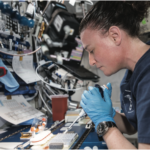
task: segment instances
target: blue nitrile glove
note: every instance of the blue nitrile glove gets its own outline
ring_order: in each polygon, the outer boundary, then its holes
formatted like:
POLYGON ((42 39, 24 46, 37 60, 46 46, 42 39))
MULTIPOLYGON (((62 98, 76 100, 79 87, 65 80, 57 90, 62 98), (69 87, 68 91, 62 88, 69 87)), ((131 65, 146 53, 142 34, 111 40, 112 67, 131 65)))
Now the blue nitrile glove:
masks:
MULTIPOLYGON (((108 88, 108 93, 110 98, 111 98, 112 88, 111 83, 107 83, 107 85, 106 85, 108 88)), ((116 114, 116 112, 114 108, 112 106, 113 112, 113 113, 112 115, 113 119, 116 114)))
POLYGON ((5 68, 6 70, 7 68, 7 74, 5 76, 1 77, 0 78, 0 83, 1 81, 4 85, 6 90, 9 90, 7 91, 12 92, 16 90, 17 88, 18 90, 19 84, 18 83, 11 73, 4 64, 2 60, 0 58, 0 66, 5 68))
POLYGON ((82 99, 80 103, 80 104, 84 110, 93 122, 95 125, 95 129, 97 129, 97 125, 101 122, 106 121, 110 121, 115 123, 115 122, 112 116, 113 113, 112 104, 111 100, 109 96, 109 92, 107 88, 104 89, 104 97, 103 99, 100 93, 98 88, 94 87, 89 87, 89 91, 84 91, 84 93, 82 95, 82 99), (104 100, 105 98, 105 102, 104 100))

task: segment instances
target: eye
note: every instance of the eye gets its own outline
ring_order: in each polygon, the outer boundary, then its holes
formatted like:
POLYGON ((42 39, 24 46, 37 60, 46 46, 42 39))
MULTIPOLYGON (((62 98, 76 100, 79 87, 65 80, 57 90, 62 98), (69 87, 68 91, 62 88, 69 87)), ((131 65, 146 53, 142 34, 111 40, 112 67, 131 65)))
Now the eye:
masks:
POLYGON ((91 50, 90 53, 93 54, 93 50, 91 50))

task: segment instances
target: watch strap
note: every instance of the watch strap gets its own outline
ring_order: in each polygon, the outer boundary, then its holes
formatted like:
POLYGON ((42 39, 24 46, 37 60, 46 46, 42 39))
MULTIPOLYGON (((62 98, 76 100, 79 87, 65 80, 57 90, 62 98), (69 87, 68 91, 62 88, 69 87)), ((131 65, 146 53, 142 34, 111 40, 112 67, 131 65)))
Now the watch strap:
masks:
POLYGON ((110 121, 109 121, 105 123, 107 124, 106 125, 109 127, 117 127, 115 123, 110 121))
POLYGON ((104 141, 103 136, 98 136, 98 134, 97 134, 99 141, 104 141))

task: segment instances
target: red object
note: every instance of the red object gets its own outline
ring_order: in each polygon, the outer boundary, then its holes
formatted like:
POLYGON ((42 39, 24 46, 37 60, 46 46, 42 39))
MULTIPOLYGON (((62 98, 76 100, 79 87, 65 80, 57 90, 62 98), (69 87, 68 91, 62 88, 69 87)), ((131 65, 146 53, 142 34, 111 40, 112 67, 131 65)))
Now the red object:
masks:
POLYGON ((46 118, 42 118, 42 121, 46 121, 46 118))
POLYGON ((67 103, 68 95, 53 95, 52 97, 51 95, 52 103, 52 107, 53 117, 53 121, 58 121, 56 120, 60 121, 64 119, 65 118, 65 114, 67 110, 67 103))
POLYGON ((2 77, 6 75, 7 74, 7 70, 3 67, 0 67, 0 77, 2 77))

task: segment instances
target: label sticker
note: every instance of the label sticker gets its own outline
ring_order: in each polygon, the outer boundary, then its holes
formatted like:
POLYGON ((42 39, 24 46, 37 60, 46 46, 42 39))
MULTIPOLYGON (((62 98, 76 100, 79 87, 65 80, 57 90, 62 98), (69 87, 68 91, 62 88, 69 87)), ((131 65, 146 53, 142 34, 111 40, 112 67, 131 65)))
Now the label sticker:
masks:
POLYGON ((60 32, 63 22, 62 18, 58 15, 57 15, 54 21, 54 25, 57 31, 60 32))

